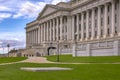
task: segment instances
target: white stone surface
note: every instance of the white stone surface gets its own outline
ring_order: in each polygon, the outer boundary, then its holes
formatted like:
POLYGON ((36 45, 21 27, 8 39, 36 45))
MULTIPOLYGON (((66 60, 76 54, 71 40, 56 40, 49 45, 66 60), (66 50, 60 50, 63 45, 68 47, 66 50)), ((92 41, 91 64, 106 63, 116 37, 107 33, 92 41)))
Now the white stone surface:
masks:
POLYGON ((73 70, 71 68, 67 68, 55 67, 46 67, 36 68, 24 67, 23 67, 19 69, 22 69, 20 70, 31 71, 35 72, 42 71, 55 71, 68 70, 73 70))

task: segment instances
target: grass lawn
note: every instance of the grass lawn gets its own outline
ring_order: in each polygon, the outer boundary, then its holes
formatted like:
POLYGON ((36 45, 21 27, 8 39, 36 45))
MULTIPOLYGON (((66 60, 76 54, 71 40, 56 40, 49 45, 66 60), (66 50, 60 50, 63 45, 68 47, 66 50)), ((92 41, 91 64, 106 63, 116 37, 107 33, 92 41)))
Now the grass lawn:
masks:
MULTIPOLYGON (((60 55, 59 59, 61 63, 62 62, 73 62, 80 63, 78 62, 83 63, 107 63, 120 62, 120 56, 107 56, 101 57, 103 56, 99 57, 101 56, 97 57, 92 57, 94 56, 88 57, 72 57, 72 55, 60 55)), ((50 61, 52 61, 56 62, 57 60, 57 56, 49 56, 46 58, 50 61)))
POLYGON ((22 57, 0 57, 0 63, 4 63, 15 62, 27 59, 28 58, 22 57))
POLYGON ((24 63, 20 63, 18 64, 4 65, 0 66, 0 80, 120 80, 120 64, 76 64, 72 65, 68 64, 40 64, 24 63), (34 72, 24 71, 20 70, 20 67, 64 67, 73 68, 73 70, 69 71, 54 71, 38 72, 34 72))

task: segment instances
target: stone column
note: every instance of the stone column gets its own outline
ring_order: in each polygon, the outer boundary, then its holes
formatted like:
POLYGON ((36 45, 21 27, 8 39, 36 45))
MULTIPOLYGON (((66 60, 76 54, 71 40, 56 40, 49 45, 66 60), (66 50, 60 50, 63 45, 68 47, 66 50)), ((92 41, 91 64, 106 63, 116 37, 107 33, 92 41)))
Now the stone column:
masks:
POLYGON ((36 28, 34 31, 34 44, 36 44, 36 28))
POLYGON ((47 33, 46 37, 47 37, 46 41, 50 40, 49 39, 49 24, 47 20, 47 27, 46 25, 47 29, 47 30, 46 34, 47 33))
POLYGON ((62 19, 63 21, 63 16, 60 16, 60 38, 61 42, 63 39, 63 35, 62 31, 63 27, 63 23, 62 19))
POLYGON ((72 38, 72 18, 69 14, 67 17, 67 40, 71 40, 72 38))
POLYGON ((36 34, 36 44, 38 44, 38 29, 37 27, 36 34))
POLYGON ((119 6, 118 10, 119 14, 118 22, 119 24, 118 28, 119 28, 118 34, 120 37, 120 0, 119 1, 119 6))
POLYGON ((114 53, 114 56, 119 56, 120 51, 119 48, 119 42, 120 41, 116 40, 115 39, 113 47, 114 51, 113 55, 114 53))
POLYGON ((34 44, 34 30, 32 30, 32 44, 34 44))
POLYGON ((33 44, 33 31, 31 29, 31 44, 33 44))
POLYGON ((41 41, 43 44, 44 36, 43 38, 44 34, 42 33, 44 33, 43 28, 44 30, 43 26, 44 27, 42 22, 41 27, 41 41))
POLYGON ((59 30, 59 18, 57 16, 56 21, 56 37, 58 42, 59 35, 58 30, 59 32, 58 28, 59 30))
POLYGON ((40 26, 38 26, 38 44, 40 44, 40 26))
POLYGON ((98 31, 97 29, 98 32, 97 39, 99 39, 101 34, 101 6, 98 6, 98 18, 97 22, 98 20, 97 26, 98 24, 98 31))
POLYGON ((104 36, 102 37, 106 38, 107 36, 107 18, 108 20, 107 16, 108 18, 107 11, 107 4, 103 5, 105 6, 105 10, 104 19, 104 36))
POLYGON ((73 47, 72 52, 73 50, 72 54, 74 58, 75 57, 77 56, 77 44, 75 43, 74 42, 73 47))
POLYGON ((53 19, 53 41, 55 41, 55 19, 53 19))
POLYGON ((51 34, 52 36, 51 32, 52 28, 52 23, 50 19, 49 23, 50 21, 50 29, 49 27, 50 31, 50 38, 49 36, 51 42, 52 39, 52 37, 51 34))
POLYGON ((77 16, 77 39, 79 42, 79 14, 75 15, 77 16))
POLYGON ((28 32, 26 30, 26 46, 28 46, 28 32))
POLYGON ((32 42, 34 45, 34 30, 32 30, 32 42))
POLYGON ((29 46, 30 44, 30 32, 28 32, 28 39, 27 40, 29 46))
POLYGON ((82 41, 84 37, 84 13, 82 11, 81 16, 81 40, 79 41, 82 41))
POLYGON ((75 38, 75 27, 74 29, 75 25, 74 17, 75 17, 73 14, 72 19, 72 39, 74 42, 75 38))
POLYGON ((44 23, 44 43, 46 40, 46 23, 44 23))
POLYGON ((92 12, 92 29, 91 33, 92 31, 92 35, 91 39, 93 39, 95 35, 94 36, 95 32, 95 11, 93 7, 92 12))
POLYGON ((112 1, 112 15, 111 19, 112 17, 111 21, 112 27, 111 32, 112 30, 111 37, 114 37, 115 33, 115 3, 116 2, 112 1))
POLYGON ((31 43, 31 39, 32 35, 31 37, 31 31, 29 31, 30 37, 30 45, 31 43))
POLYGON ((89 36, 89 10, 87 10, 86 13, 86 40, 88 40, 89 36))

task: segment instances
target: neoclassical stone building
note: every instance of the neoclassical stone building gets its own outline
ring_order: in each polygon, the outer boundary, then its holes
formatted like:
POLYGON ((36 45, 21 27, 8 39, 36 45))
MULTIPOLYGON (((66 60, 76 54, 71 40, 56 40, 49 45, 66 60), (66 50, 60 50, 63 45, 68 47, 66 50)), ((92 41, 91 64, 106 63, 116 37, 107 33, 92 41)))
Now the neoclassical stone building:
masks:
POLYGON ((32 54, 38 53, 42 55, 48 55, 47 50, 50 46, 56 47, 56 50, 51 50, 51 51, 50 55, 55 54, 57 54, 57 50, 59 50, 60 54, 73 54, 73 56, 114 56, 120 55, 120 0, 72 0, 69 2, 61 2, 55 5, 47 4, 37 18, 36 20, 27 24, 25 30, 26 28, 26 46, 27 50, 32 50, 35 52, 32 54))

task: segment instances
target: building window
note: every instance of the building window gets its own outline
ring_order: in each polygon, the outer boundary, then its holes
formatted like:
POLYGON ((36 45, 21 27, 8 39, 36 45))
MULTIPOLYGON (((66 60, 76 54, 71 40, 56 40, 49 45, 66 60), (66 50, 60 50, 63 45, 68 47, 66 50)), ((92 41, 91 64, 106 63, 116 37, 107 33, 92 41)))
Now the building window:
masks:
POLYGON ((108 4, 108 12, 110 12, 110 6, 108 4))
POLYGON ((101 26, 103 26, 103 18, 101 18, 101 26))
POLYGON ((110 21, 110 20, 108 15, 108 25, 110 21))
POLYGON ((115 3, 115 10, 117 10, 117 3, 115 3))
POLYGON ((77 40, 77 35, 75 35, 75 40, 77 40))
POLYGON ((81 39, 81 34, 79 34, 79 38, 81 39))
POLYGON ((91 10, 89 13, 89 18, 91 18, 91 10))
POLYGON ((95 37, 97 37, 97 31, 95 31, 95 37))
POLYGON ((79 14, 79 21, 81 21, 81 14, 79 14))
POLYGON ((86 13, 84 13, 84 19, 86 19, 86 13))
POLYGON ((79 29, 81 32, 81 24, 79 24, 79 29))
POLYGON ((89 38, 91 38, 91 32, 89 32, 89 38))
POLYGON ((84 30, 86 30, 86 24, 84 22, 84 30))
POLYGON ((115 13, 115 23, 117 23, 117 15, 115 13))
POLYGON ((101 30, 101 36, 103 36, 103 30, 101 30))
POLYGON ((95 20, 95 29, 97 26, 97 20, 95 20))
POLYGON ((89 29, 91 29, 91 22, 89 25, 89 29))
POLYGON ((109 27, 107 33, 108 31, 108 35, 110 35, 110 30, 109 27))
POLYGON ((103 6, 101 9, 101 14, 103 14, 103 6))
POLYGON ((95 16, 97 16, 97 9, 95 9, 95 16))
POLYGON ((117 34, 117 27, 115 27, 115 34, 117 34))
POLYGON ((84 33, 84 40, 86 37, 86 33, 84 33))

